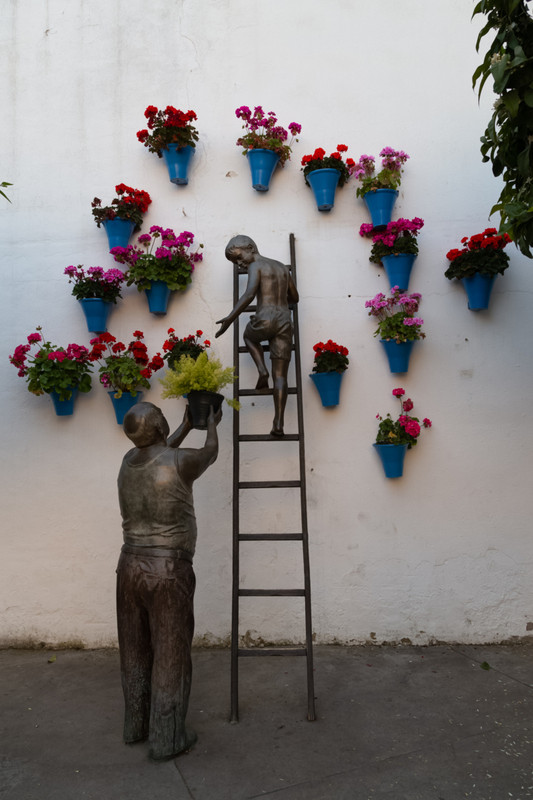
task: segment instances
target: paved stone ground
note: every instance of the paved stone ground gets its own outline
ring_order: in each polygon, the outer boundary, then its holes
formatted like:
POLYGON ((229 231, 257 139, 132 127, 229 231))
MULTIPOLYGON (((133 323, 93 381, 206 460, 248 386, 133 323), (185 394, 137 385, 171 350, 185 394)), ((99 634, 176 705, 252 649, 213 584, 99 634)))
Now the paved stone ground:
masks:
POLYGON ((317 721, 307 722, 305 659, 241 659, 240 664, 240 723, 229 724, 229 651, 196 649, 189 721, 200 737, 193 751, 167 763, 155 764, 148 760, 146 743, 126 747, 121 740, 122 702, 117 651, 0 651, 0 799, 7 800, 250 800, 263 797, 278 800, 525 800, 533 797, 533 645, 508 646, 362 647, 315 647, 315 692, 317 699, 317 721))

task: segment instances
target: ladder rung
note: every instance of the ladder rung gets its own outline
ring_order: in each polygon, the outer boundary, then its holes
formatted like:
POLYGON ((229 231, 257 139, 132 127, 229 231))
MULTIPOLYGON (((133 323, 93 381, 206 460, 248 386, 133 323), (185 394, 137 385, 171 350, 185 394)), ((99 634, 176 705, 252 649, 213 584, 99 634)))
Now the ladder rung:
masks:
POLYGON ((244 533, 238 536, 240 541, 299 541, 303 540, 303 533, 244 533))
MULTIPOLYGON (((238 396, 260 396, 262 395, 267 396, 273 394, 273 389, 271 388, 256 390, 258 389, 238 389, 238 396)), ((297 393, 296 387, 289 387, 287 393, 293 395, 297 393)))
POLYGON ((277 596, 286 596, 288 597, 305 596, 305 589, 239 589, 238 594, 241 596, 254 596, 258 597, 277 596))
POLYGON ((285 434, 282 436, 276 436, 269 434, 240 434, 238 437, 238 442, 270 441, 299 441, 300 437, 297 433, 295 434, 285 434))
POLYGON ((238 649, 238 656, 243 657, 277 656, 307 656, 307 647, 301 647, 270 648, 268 647, 263 648, 256 647, 258 648, 244 648, 238 649))
POLYGON ((289 488, 294 487, 298 488, 302 485, 300 480, 286 480, 284 481, 244 481, 238 483, 238 488, 241 489, 270 488, 289 488))

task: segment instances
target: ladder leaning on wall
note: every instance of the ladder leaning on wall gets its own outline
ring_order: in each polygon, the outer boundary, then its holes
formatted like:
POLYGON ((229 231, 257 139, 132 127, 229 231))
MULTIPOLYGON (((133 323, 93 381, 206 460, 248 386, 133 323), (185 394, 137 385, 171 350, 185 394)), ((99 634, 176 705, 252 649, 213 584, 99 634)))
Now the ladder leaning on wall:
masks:
MULTIPOLYGON (((233 551, 231 661, 231 722, 238 722, 238 663, 240 657, 261 656, 305 656, 307 660, 307 717, 309 721, 315 720, 310 574, 307 514, 303 407, 301 387, 301 368, 297 303, 291 307, 294 333, 293 345, 295 374, 295 386, 288 389, 289 396, 295 396, 297 409, 297 431, 280 437, 269 434, 241 434, 239 412, 233 411, 233 551), (305 645, 293 647, 239 647, 239 613, 241 597, 302 597, 304 601, 305 621, 305 645), (240 544, 244 542, 275 541, 279 542, 298 541, 302 542, 303 570, 303 588, 291 589, 245 589, 240 587, 240 544), (262 489, 287 488, 299 490, 301 529, 294 533, 245 533, 240 530, 240 509, 241 491, 262 489), (241 481, 241 442, 264 442, 267 447, 275 447, 277 442, 295 442, 298 446, 299 476, 297 480, 259 481, 241 481)), ((243 397, 273 395, 272 389, 241 389, 239 383, 239 367, 240 355, 249 351, 240 344, 240 316, 234 321, 234 363, 237 379, 234 384, 234 398, 239 400, 243 397)), ((289 238, 291 275, 296 286, 295 239, 292 232, 289 238)), ((234 306, 239 298, 239 277, 247 271, 234 265, 234 306)), ((251 305, 245 310, 252 313, 256 307, 251 305)), ((269 349, 267 345, 262 347, 266 353, 269 349)))

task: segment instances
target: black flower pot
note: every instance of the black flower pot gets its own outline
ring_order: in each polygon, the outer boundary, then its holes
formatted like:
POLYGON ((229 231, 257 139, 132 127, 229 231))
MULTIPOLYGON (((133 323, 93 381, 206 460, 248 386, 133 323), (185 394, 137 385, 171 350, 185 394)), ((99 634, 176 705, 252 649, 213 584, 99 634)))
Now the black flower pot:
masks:
POLYGON ((193 428, 203 430, 207 430, 207 422, 211 405, 215 413, 220 409, 224 396, 217 393, 206 391, 190 391, 187 396, 190 412, 192 420, 193 428))

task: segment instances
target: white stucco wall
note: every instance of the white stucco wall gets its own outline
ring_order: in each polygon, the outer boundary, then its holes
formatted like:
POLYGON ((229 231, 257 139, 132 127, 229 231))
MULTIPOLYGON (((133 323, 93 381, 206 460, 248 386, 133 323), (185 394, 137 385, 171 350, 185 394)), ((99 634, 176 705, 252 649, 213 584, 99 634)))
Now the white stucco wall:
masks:
MULTIPOLYGON (((206 249, 189 291, 173 299, 166 319, 149 315, 145 299, 131 287, 110 320, 110 331, 123 340, 141 327, 152 350, 160 347, 170 324, 183 336, 200 327, 213 340, 217 321, 232 307, 231 265, 223 258, 227 239, 240 232, 252 236, 264 254, 287 261, 289 232, 296 234, 303 372, 311 371, 313 343, 327 337, 348 346, 351 360, 338 409, 325 411, 307 377, 304 388, 314 627, 317 642, 430 641, 492 642, 532 635, 531 475, 532 317, 533 264, 510 247, 511 267, 497 282, 489 312, 469 313, 463 290, 444 279, 445 253, 464 236, 483 230, 500 187, 479 155, 479 139, 490 112, 490 92, 479 105, 471 87, 478 23, 469 21, 473 5, 465 0, 282 1, 234 0, 70 0, 6 0, 1 7, 2 180, 12 181, 10 205, 0 199, 3 334, 1 339, 2 519, 0 574, 0 643, 76 642, 89 646, 115 644, 114 572, 121 539, 115 480, 127 443, 101 385, 79 399, 73 418, 56 418, 49 398, 30 395, 7 357, 39 323, 55 344, 88 343, 90 335, 63 271, 68 264, 113 266, 104 234, 93 222, 89 204, 95 195, 109 201, 118 182, 148 190, 153 198, 143 230, 154 224, 193 231, 206 249), (388 285, 385 275, 368 262, 369 244, 357 235, 368 216, 351 183, 338 192, 334 211, 320 215, 300 171, 300 158, 320 145, 329 150, 343 141, 354 158, 391 144, 410 153, 395 215, 426 219, 409 290, 421 292, 427 340, 415 350, 407 376, 392 377, 363 305, 388 285), (264 196, 252 191, 248 165, 235 144, 241 129, 233 110, 243 104, 275 110, 282 124, 297 120, 304 128, 291 160, 264 196), (197 110, 200 139, 187 188, 169 183, 164 165, 135 140, 148 104, 197 110), (405 476, 387 481, 373 449, 377 413, 396 412, 391 389, 404 386, 420 417, 429 416, 435 425, 406 457, 405 476)), ((220 459, 195 485, 198 525, 196 621, 197 642, 226 643, 230 632, 232 421, 228 411, 220 426, 220 459)), ((275 599, 269 605, 251 601, 241 629, 254 637, 291 642, 304 632, 300 601, 275 599)), ((259 545, 244 557, 243 572, 249 586, 283 585, 299 576, 299 559, 281 547, 259 545)), ((262 522, 276 530, 291 529, 293 511, 286 499, 261 510, 262 522)), ((249 459, 252 473, 289 476, 287 445, 262 463, 249 459)), ((146 398, 160 405, 174 428, 183 415, 183 401, 161 400, 158 380, 146 398)), ((270 426, 271 408, 243 409, 243 425, 270 426)), ((231 363, 231 333, 216 342, 216 353, 231 363)))

